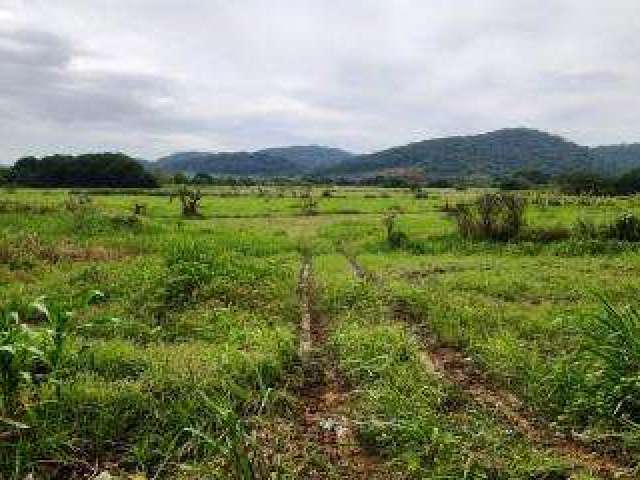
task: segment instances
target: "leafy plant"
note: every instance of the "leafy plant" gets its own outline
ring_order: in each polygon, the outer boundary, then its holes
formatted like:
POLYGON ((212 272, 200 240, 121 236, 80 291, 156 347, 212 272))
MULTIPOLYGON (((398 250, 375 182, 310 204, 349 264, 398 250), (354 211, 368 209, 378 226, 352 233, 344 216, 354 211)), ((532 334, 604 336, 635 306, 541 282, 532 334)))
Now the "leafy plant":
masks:
POLYGON ((40 381, 48 373, 55 371, 60 364, 65 343, 70 314, 57 309, 49 310, 41 297, 29 306, 46 321, 45 329, 39 331, 21 322, 18 312, 11 310, 5 311, 0 318, 0 386, 2 390, 3 410, 13 411, 16 407, 17 399, 21 386, 36 381, 40 381))

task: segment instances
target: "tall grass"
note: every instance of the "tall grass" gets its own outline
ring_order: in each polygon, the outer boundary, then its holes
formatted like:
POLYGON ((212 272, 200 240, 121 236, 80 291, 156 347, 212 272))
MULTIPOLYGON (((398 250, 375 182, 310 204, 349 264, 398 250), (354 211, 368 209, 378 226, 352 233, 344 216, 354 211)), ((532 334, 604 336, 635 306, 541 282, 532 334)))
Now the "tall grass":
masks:
POLYGON ((604 300, 604 311, 599 315, 589 317, 581 324, 580 332, 583 339, 581 352, 594 361, 590 377, 591 382, 598 388, 595 394, 595 406, 603 416, 624 418, 640 425, 640 311, 636 308, 629 306, 618 310, 604 300))
POLYGON ((627 212, 618 216, 609 223, 601 223, 599 224, 584 218, 580 218, 576 223, 574 229, 575 233, 579 238, 588 239, 619 240, 629 242, 640 242, 640 217, 631 212, 627 212))
POLYGON ((480 196, 473 203, 464 203, 457 206, 455 214, 459 231, 463 237, 475 239, 506 241, 517 237, 525 224, 524 216, 526 203, 522 197, 504 193, 488 193, 480 196))

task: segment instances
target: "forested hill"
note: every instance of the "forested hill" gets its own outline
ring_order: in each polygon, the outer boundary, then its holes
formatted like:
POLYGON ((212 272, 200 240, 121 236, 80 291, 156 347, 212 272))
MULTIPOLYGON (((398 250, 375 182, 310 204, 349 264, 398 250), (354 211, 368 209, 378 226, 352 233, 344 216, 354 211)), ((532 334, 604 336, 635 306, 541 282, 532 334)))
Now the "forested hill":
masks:
POLYGON ((414 168, 423 171, 427 178, 458 178, 476 175, 485 175, 491 177, 497 177, 524 170, 537 170, 549 175, 575 170, 600 170, 604 160, 592 152, 590 148, 578 145, 557 136, 531 129, 505 129, 479 135, 450 137, 423 141, 392 148, 371 154, 358 156, 324 170, 324 174, 347 175, 369 175, 387 170, 402 168, 414 168))
POLYGON ((605 173, 615 174, 627 171, 640 167, 640 142, 633 144, 628 144, 601 146, 591 149, 592 152, 602 165, 605 173))
POLYGON ((179 171, 195 173, 203 173, 227 175, 286 176, 309 173, 319 168, 327 168, 353 156, 348 152, 335 148, 312 146, 291 146, 293 147, 271 148, 253 152, 226 152, 220 153, 198 152, 180 152, 159 159, 153 166, 166 171, 179 171))
POLYGON ((422 141, 363 155, 355 155, 340 149, 315 146, 300 146, 264 149, 254 152, 228 152, 224 153, 194 152, 176 153, 144 165, 169 172, 206 173, 214 175, 261 176, 296 176, 308 174, 319 176, 371 177, 378 175, 394 175, 407 169, 422 174, 428 179, 459 179, 472 176, 501 177, 524 171, 537 171, 548 176, 579 170, 588 170, 615 175, 640 166, 640 144, 606 146, 593 148, 582 146, 555 135, 528 128, 510 128, 477 135, 448 137, 422 141))

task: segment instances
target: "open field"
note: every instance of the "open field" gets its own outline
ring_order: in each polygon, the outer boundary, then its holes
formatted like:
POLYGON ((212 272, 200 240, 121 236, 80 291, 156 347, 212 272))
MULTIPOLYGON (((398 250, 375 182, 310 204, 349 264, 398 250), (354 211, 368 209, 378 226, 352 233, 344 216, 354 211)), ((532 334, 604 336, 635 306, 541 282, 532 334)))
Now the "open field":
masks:
POLYGON ((575 197, 528 191, 527 225, 536 234, 506 243, 460 237, 450 207, 477 197, 480 191, 428 190, 424 199, 408 190, 365 188, 313 189, 313 205, 305 204, 305 187, 221 188, 205 189, 199 218, 181 218, 179 201, 150 191, 94 191, 71 200, 68 191, 21 190, 0 192, 0 304, 3 314, 0 342, 1 411, 0 420, 0 479, 91 478, 109 471, 115 478, 364 478, 416 478, 543 479, 638 478, 640 461, 640 318, 626 305, 637 306, 640 283, 640 243, 578 236, 573 228, 582 218, 606 224, 626 212, 640 213, 640 197, 575 197), (391 246, 382 220, 391 214, 407 241, 391 246), (134 204, 144 205, 143 214, 133 215, 134 204))

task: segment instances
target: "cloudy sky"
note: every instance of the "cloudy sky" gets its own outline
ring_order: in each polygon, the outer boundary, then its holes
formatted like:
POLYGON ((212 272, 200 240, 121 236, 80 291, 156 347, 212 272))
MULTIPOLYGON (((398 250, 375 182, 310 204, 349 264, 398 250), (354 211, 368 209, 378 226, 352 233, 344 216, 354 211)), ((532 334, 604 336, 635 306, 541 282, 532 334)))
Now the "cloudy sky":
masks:
POLYGON ((231 150, 295 144, 325 144, 364 152, 432 137, 480 132, 508 126, 526 126, 547 130, 585 144, 597 144, 640 141, 640 0, 87 0, 0 0, 0 162, 8 163, 25 154, 116 150, 151 159, 178 150, 231 150))

